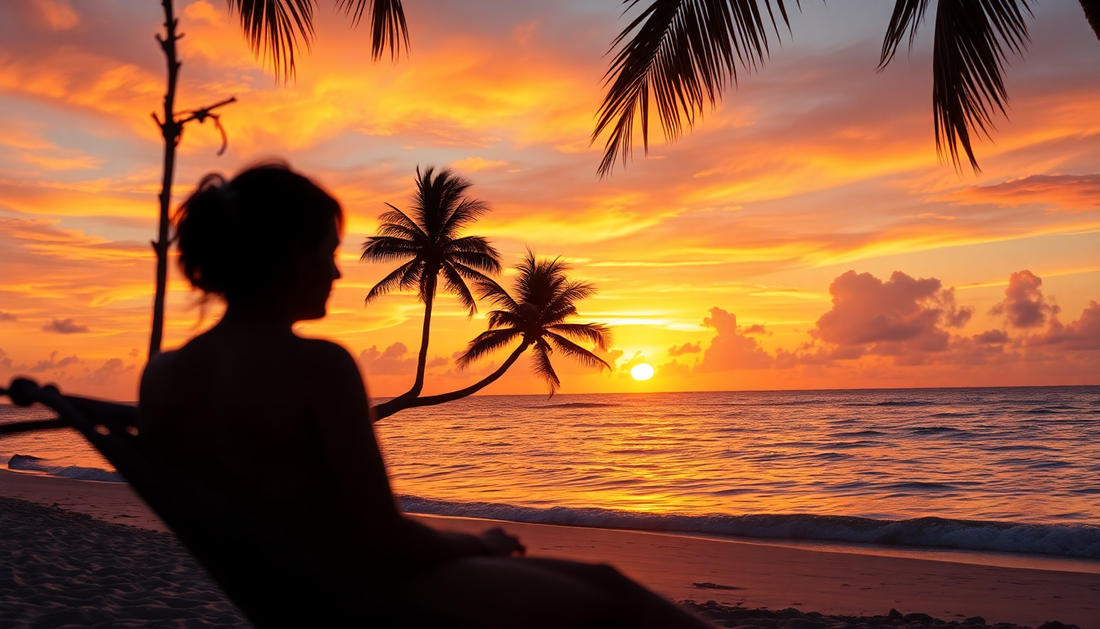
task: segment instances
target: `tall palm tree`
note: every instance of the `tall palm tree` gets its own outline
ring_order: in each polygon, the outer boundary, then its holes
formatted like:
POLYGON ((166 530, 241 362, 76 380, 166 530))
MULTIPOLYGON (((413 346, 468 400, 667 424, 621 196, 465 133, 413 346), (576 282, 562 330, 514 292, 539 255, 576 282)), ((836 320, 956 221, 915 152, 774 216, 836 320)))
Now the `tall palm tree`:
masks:
POLYGON ((489 209, 488 204, 465 195, 473 183, 446 168, 435 175, 433 167, 428 166, 422 174, 418 166, 411 216, 387 203, 391 209, 381 215, 377 235, 367 238, 360 261, 403 263, 376 284, 364 299, 368 303, 394 290, 415 290, 425 306, 422 337, 414 383, 399 399, 416 398, 422 391, 427 358, 432 309, 440 277, 445 291, 457 295, 461 303, 471 316, 477 312, 476 301, 466 282, 493 282, 486 274, 497 274, 501 271, 500 254, 481 236, 460 236, 461 232, 489 209))
POLYGON ((477 360, 518 340, 519 344, 496 370, 475 384, 450 393, 387 402, 375 407, 377 419, 382 419, 407 408, 439 404, 472 395, 499 379, 528 348, 533 348, 533 371, 546 382, 551 396, 560 388, 561 383, 551 363, 551 355, 556 351, 577 360, 586 366, 602 369, 611 367, 603 359, 574 341, 587 341, 606 351, 611 341, 611 333, 603 324, 566 322, 567 318, 577 314, 576 303, 595 294, 595 287, 590 283, 568 280, 565 272, 570 268, 558 258, 538 260, 530 250, 517 269, 514 297, 492 279, 484 278, 476 283, 482 298, 490 300, 497 308, 488 314, 488 329, 472 340, 457 361, 459 367, 464 368, 477 360))
MULTIPOLYGON (((614 39, 612 50, 619 48, 605 77, 607 89, 591 141, 608 131, 604 155, 598 170, 601 177, 610 174, 618 158, 625 164, 632 153, 636 116, 640 116, 643 147, 648 150, 649 106, 654 101, 666 141, 676 140, 686 124, 691 127, 708 104, 713 107, 725 88, 737 80, 737 65, 748 71, 755 70, 769 54, 769 30, 780 36, 771 0, 655 0, 614 39)), ((1029 39, 1024 15, 1031 15, 1031 0, 937 0, 933 55, 933 101, 934 129, 939 155, 948 154, 958 169, 960 145, 976 173, 980 171, 972 148, 971 133, 987 134, 996 110, 1003 112, 1007 96, 1003 80, 1006 53, 1021 54, 1029 39)), ((879 67, 884 68, 893 58, 901 41, 907 34, 911 46, 931 0, 897 0, 881 51, 879 67)), ((1079 0, 1087 19, 1100 39, 1100 0, 1079 0)), ((790 26, 784 0, 775 0, 775 6, 789 32, 790 26)), ((640 0, 624 0, 624 4, 634 7, 640 0)))

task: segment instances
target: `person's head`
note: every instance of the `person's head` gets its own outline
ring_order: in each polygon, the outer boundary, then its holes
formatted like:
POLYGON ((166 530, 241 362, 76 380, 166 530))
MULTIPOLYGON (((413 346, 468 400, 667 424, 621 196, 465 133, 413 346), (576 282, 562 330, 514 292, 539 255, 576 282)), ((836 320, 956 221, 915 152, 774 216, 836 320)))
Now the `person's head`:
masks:
POLYGON ((313 182, 281 163, 265 163, 245 170, 229 181, 217 174, 208 174, 180 208, 175 219, 175 236, 180 255, 179 263, 190 283, 208 296, 222 295, 228 303, 285 309, 294 321, 323 317, 332 282, 340 276, 335 260, 335 254, 343 224, 343 212, 338 202, 313 182))

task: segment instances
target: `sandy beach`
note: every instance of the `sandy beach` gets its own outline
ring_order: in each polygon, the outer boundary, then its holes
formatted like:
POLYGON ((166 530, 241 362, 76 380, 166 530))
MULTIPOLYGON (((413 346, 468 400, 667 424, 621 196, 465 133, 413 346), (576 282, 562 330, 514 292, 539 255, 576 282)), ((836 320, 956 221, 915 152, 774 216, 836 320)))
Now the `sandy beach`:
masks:
MULTIPOLYGON (((1035 569, 860 553, 819 545, 813 548, 746 541, 603 529, 509 523, 502 525, 525 542, 529 554, 611 563, 630 576, 676 601, 715 602, 707 612, 724 625, 791 626, 795 619, 829 627, 852 624, 861 615, 864 621, 891 626, 932 624, 916 614, 978 626, 1005 623, 1037 627, 1049 621, 1100 629, 1100 574, 1086 565, 1076 570, 1035 569)), ((125 484, 63 479, 0 470, 0 607, 5 609, 3 626, 143 626, 148 624, 248 626, 182 548, 125 484)), ((477 532, 499 523, 475 519, 416 516, 437 527, 477 532)))

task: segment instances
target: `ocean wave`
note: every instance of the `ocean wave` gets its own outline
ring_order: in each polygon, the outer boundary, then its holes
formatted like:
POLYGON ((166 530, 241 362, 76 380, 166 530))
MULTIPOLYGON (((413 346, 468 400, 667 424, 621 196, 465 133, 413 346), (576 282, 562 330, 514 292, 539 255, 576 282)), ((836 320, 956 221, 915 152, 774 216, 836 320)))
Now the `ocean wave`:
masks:
POLYGON ((699 533, 746 537, 850 542, 900 546, 1057 555, 1100 560, 1100 526, 1081 524, 1031 524, 1006 522, 959 520, 931 517, 903 520, 884 520, 856 517, 800 514, 718 515, 700 515, 652 514, 593 508, 538 508, 480 502, 449 502, 402 495, 399 500, 403 510, 411 513, 492 519, 518 522, 678 533, 699 533))
POLYGON ((863 402, 845 403, 841 406, 852 407, 912 407, 931 406, 942 405, 939 402, 915 400, 908 401, 904 400, 887 400, 889 401, 871 402, 863 402))
POLYGON ((576 402, 572 402, 568 403, 552 404, 535 406, 531 408, 546 409, 572 409, 595 408, 605 408, 622 406, 621 404, 613 403, 576 402))
POLYGON ((97 468, 74 466, 65 466, 51 465, 48 460, 30 455, 15 454, 9 459, 7 464, 9 469, 16 470, 41 472, 53 476, 75 479, 109 482, 125 482, 121 475, 115 472, 97 468))

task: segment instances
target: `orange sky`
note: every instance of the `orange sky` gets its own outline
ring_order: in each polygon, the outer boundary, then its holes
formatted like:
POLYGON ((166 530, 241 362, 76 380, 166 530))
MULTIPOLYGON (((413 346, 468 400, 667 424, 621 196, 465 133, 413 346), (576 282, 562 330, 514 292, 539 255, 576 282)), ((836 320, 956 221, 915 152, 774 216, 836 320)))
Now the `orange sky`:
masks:
MULTIPOLYGON (((660 144, 606 181, 595 178, 601 146, 588 146, 609 42, 622 26, 619 2, 406 2, 413 51, 398 63, 370 64, 368 36, 322 2, 313 52, 300 58, 296 80, 284 87, 255 60, 220 0, 180 1, 183 69, 179 105, 186 110, 236 95, 239 102, 223 109, 230 149, 218 158, 219 136, 210 125, 188 127, 180 149, 176 202, 209 170, 232 173, 264 157, 280 156, 336 193, 350 217, 340 256, 345 277, 336 287, 327 320, 302 326, 303 333, 334 338, 358 356, 374 394, 397 394, 411 381, 423 306, 411 295, 387 296, 364 309, 363 296, 388 268, 358 263, 358 252, 387 202, 407 208, 416 165, 450 166, 475 182, 472 193, 494 207, 470 232, 490 237, 513 265, 526 248, 572 261, 574 277, 594 282, 601 292, 580 305, 580 320, 605 322, 615 329, 614 373, 592 373, 557 356, 564 392, 1063 384, 1100 383, 1100 85, 1100 46, 1075 2, 1037 4, 1027 58, 1009 59, 1010 118, 999 117, 993 140, 978 144, 981 176, 938 163, 932 136, 930 23, 913 49, 880 74, 873 71, 891 7, 858 1, 806 2, 761 74, 748 76, 690 134, 671 146, 660 144), (648 382, 634 382, 626 371, 643 360, 658 370, 648 382)), ((146 346, 153 286, 153 238, 162 148, 149 114, 159 106, 164 84, 163 60, 153 38, 160 21, 159 2, 42 0, 0 5, 0 380, 22 372, 89 394, 133 400, 146 346)), ((457 372, 451 356, 485 327, 481 316, 468 320, 454 297, 442 296, 436 308, 427 392, 445 391, 472 382, 493 360, 457 372)), ((176 274, 170 285, 167 346, 177 346, 218 317, 212 307, 201 324, 197 297, 176 274)), ((485 393, 537 393, 545 390, 522 362, 485 393)))

